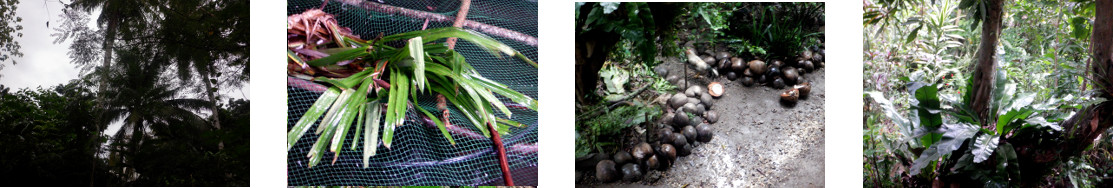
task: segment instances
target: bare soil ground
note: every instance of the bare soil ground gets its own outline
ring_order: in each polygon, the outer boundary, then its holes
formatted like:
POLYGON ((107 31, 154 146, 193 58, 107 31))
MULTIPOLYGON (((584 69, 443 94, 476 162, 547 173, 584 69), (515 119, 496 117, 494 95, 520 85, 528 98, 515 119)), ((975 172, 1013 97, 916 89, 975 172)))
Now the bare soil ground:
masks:
MULTIPOLYGON (((712 81, 723 83, 726 89, 725 94, 716 100, 711 108, 720 114, 719 122, 713 124, 715 135, 710 142, 697 144, 690 156, 678 158, 673 167, 666 171, 651 171, 639 182, 600 183, 595 179, 592 172, 577 172, 577 183, 579 187, 642 187, 646 186, 673 187, 824 187, 825 124, 824 119, 825 83, 825 69, 819 69, 804 76, 812 85, 811 94, 794 105, 785 105, 780 102, 779 94, 784 91, 760 85, 746 87, 725 77, 696 79, 689 76, 689 82, 705 86, 712 81)), ((674 74, 683 74, 684 66, 677 58, 667 58, 663 65, 674 74)))

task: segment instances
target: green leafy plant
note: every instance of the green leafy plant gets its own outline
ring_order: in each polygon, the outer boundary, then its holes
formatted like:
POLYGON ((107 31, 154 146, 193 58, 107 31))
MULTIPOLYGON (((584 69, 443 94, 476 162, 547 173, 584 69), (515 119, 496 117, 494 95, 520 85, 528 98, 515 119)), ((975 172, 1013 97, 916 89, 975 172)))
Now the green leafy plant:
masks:
MULTIPOLYGON (((1033 99, 1035 95, 1031 93, 1016 94, 1016 84, 1006 79, 1004 71, 999 71, 994 96, 994 103, 990 115, 996 122, 981 122, 977 120, 969 105, 972 95, 968 93, 960 98, 949 95, 939 95, 937 84, 928 85, 920 82, 913 83, 910 89, 914 97, 907 117, 878 92, 867 92, 871 97, 882 106, 884 114, 895 123, 910 130, 908 145, 913 148, 925 147, 917 156, 908 169, 910 175, 925 174, 931 179, 935 176, 966 176, 975 181, 1007 186, 1010 179, 1020 178, 1016 151, 1012 144, 1004 141, 1007 136, 1019 131, 1036 131, 1052 133, 1063 129, 1043 117, 1057 117, 1056 112, 1050 110, 1059 103, 1053 100, 1043 104, 1035 104, 1033 99), (948 169, 946 173, 936 173, 936 168, 942 161, 948 169)), ((964 90, 971 90, 969 84, 964 90)))
POLYGON ((820 36, 824 32, 815 30, 820 26, 815 23, 822 24, 823 12, 823 3, 778 3, 774 6, 764 5, 742 8, 746 11, 742 14, 731 14, 733 20, 737 20, 728 33, 722 40, 732 44, 739 53, 766 54, 771 58, 785 58, 794 57, 805 47, 820 44, 816 36, 820 36))
MULTIPOLYGON (((509 127, 523 125, 508 119, 513 115, 510 109, 495 94, 502 96, 528 109, 537 110, 537 100, 513 90, 504 85, 483 77, 458 53, 442 44, 433 42, 444 38, 457 37, 474 43, 496 56, 509 55, 536 66, 534 62, 512 48, 477 32, 451 27, 442 28, 396 34, 378 39, 369 43, 341 35, 336 35, 341 45, 340 49, 322 50, 332 52, 327 57, 306 61, 295 55, 288 55, 290 61, 302 63, 312 66, 331 66, 343 61, 373 62, 373 66, 346 77, 338 78, 318 77, 311 79, 332 85, 311 107, 288 133, 288 150, 310 129, 315 121, 323 114, 323 119, 314 133, 321 135, 309 151, 310 167, 315 166, 325 154, 326 147, 331 153, 340 150, 354 120, 357 132, 364 131, 364 167, 367 167, 367 160, 376 153, 378 131, 382 132, 382 143, 389 149, 392 143, 395 128, 403 124, 409 108, 414 108, 433 121, 447 140, 454 145, 455 141, 446 128, 448 119, 443 121, 423 108, 412 104, 419 94, 438 94, 460 110, 467 119, 488 137, 495 131, 501 134, 509 134, 509 127), (405 40, 406 46, 399 48, 391 47, 385 43, 405 40), (390 79, 384 80, 379 77, 388 75, 390 79), (496 110, 506 117, 496 116, 496 110), (484 125, 490 125, 497 130, 491 130, 484 125)), ((356 133, 351 149, 355 151, 360 135, 356 133)))
POLYGON ((620 131, 631 126, 651 121, 661 115, 661 109, 654 105, 649 105, 639 102, 632 102, 622 106, 615 107, 613 110, 605 109, 610 107, 605 106, 601 106, 605 111, 599 116, 588 120, 582 121, 584 126, 577 126, 577 132, 576 157, 581 157, 606 146, 616 144, 607 140, 614 140, 608 138, 618 135, 620 131))

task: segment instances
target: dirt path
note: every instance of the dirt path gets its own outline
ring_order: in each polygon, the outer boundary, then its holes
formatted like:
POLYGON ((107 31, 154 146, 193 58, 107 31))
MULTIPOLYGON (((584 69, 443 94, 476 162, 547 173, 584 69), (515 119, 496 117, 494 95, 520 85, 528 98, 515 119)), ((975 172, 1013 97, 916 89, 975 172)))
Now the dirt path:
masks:
MULTIPOLYGON (((689 156, 679 158, 671 170, 649 172, 641 182, 620 182, 609 184, 601 184, 588 174, 583 176, 576 182, 582 186, 604 186, 637 187, 646 185, 668 187, 822 187, 824 183, 824 125, 825 69, 821 69, 804 76, 813 86, 811 94, 806 100, 801 100, 794 106, 784 106, 779 101, 779 94, 783 91, 761 86, 746 87, 722 77, 713 80, 724 84, 726 88, 725 95, 716 100, 711 109, 721 114, 719 122, 712 125, 715 129, 716 134, 711 142, 698 144, 689 156)), ((683 73, 682 65, 675 59, 667 59, 663 65, 673 73, 683 73)), ((690 79, 694 83, 705 85, 711 81, 697 81, 690 79)))

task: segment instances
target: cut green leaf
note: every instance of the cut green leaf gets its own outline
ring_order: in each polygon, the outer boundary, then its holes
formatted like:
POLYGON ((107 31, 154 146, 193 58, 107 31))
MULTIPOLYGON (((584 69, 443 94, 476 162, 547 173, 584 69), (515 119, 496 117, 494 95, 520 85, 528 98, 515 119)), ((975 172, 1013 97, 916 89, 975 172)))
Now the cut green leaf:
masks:
POLYGON ((321 95, 288 133, 288 145, 287 150, 291 149, 294 144, 310 129, 312 124, 324 113, 337 98, 340 94, 340 89, 333 87, 328 89, 325 93, 321 95))
POLYGON ((378 142, 378 138, 375 136, 378 136, 380 121, 381 107, 378 101, 379 100, 375 100, 365 104, 367 106, 366 113, 368 114, 366 124, 364 124, 365 128, 364 137, 368 140, 364 142, 364 151, 363 158, 364 168, 369 168, 369 158, 375 155, 377 148, 378 142))

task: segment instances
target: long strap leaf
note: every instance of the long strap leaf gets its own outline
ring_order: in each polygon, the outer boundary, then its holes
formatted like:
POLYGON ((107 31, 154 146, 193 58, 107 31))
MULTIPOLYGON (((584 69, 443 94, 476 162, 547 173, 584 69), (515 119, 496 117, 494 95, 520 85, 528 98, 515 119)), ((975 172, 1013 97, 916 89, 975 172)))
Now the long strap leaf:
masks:
POLYGON ((433 42, 444 38, 455 37, 469 41, 483 48, 497 57, 502 57, 500 53, 516 57, 536 67, 537 67, 537 63, 529 59, 522 54, 511 47, 481 33, 465 29, 453 27, 442 27, 444 28, 439 28, 403 33, 387 36, 376 42, 376 45, 381 45, 387 42, 408 39, 420 36, 422 37, 424 43, 433 42))
MULTIPOLYGON (((452 133, 449 133, 449 128, 448 130, 445 126, 444 128, 444 122, 441 121, 441 119, 437 118, 430 112, 425 110, 425 108, 417 107, 413 107, 415 108, 423 113, 425 113, 425 117, 429 117, 430 120, 433 120, 433 125, 437 125, 436 126, 437 129, 441 129, 441 135, 445 135, 444 136, 445 139, 449 139, 450 144, 452 144, 452 146, 456 146, 456 140, 452 140, 452 133)), ((447 121, 447 119, 444 120, 447 121)))
MULTIPOLYGON (((360 105, 361 105, 365 102, 368 88, 373 81, 367 81, 365 76, 365 80, 355 92, 344 107, 341 114, 343 115, 340 120, 335 122, 337 127, 336 132, 332 140, 332 144, 329 151, 337 152, 343 145, 347 133, 358 111, 360 105)), ((333 161, 335 163, 335 156, 333 161)))
POLYGON ((378 143, 378 139, 376 136, 378 135, 380 122, 381 112, 381 108, 380 104, 378 100, 374 100, 365 104, 367 106, 366 113, 368 114, 366 124, 364 124, 365 128, 364 137, 368 140, 364 142, 364 151, 363 158, 364 168, 369 168, 369 158, 375 155, 377 149, 378 143))
POLYGON ((409 57, 412 58, 414 65, 414 80, 416 81, 415 85, 419 91, 423 91, 425 86, 425 53, 423 50, 423 45, 421 42, 422 38, 421 36, 410 39, 408 43, 409 50, 409 57))
POLYGON ((332 106, 325 115, 325 116, 321 123, 316 130, 315 134, 320 134, 324 131, 326 127, 334 125, 331 123, 337 116, 337 115, 341 110, 343 106, 354 92, 354 89, 342 89, 341 93, 331 106, 332 106))
POLYGON ((335 87, 330 87, 324 94, 323 93, 288 133, 288 145, 287 150, 291 149, 294 144, 310 129, 312 124, 324 113, 337 98, 340 94, 340 90, 335 87))

